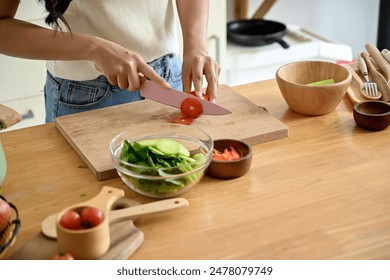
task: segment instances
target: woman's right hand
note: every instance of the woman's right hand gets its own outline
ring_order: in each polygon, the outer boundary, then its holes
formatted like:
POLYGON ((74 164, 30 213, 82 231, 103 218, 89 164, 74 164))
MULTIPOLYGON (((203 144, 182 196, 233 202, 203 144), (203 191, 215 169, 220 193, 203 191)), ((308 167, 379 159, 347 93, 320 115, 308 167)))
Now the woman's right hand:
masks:
POLYGON ((93 52, 93 60, 98 71, 104 74, 112 85, 117 85, 122 89, 131 91, 139 89, 143 80, 142 75, 164 88, 168 88, 171 86, 164 79, 155 72, 153 68, 148 65, 139 55, 117 44, 97 37, 97 44, 95 49, 93 52))

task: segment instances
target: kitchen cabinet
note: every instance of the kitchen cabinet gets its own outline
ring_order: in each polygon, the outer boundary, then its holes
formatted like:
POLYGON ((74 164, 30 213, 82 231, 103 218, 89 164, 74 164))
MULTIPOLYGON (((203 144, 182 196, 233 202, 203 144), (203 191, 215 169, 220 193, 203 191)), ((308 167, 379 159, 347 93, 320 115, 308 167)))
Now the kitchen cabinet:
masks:
POLYGON ((227 19, 226 4, 226 0, 211 0, 210 3, 209 14, 208 37, 208 49, 209 53, 219 64, 221 68, 220 80, 219 81, 221 84, 226 82, 226 71, 225 62, 227 49, 226 26, 227 19))

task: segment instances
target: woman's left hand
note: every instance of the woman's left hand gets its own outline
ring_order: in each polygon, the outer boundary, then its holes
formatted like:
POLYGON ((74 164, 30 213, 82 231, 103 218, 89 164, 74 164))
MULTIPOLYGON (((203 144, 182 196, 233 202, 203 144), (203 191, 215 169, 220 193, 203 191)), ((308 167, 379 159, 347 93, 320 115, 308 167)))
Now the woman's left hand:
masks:
POLYGON ((212 58, 206 54, 199 53, 201 54, 189 55, 184 55, 183 60, 182 72, 183 88, 183 92, 191 92, 192 83, 196 94, 199 98, 203 93, 203 76, 205 76, 207 83, 205 94, 206 99, 212 101, 210 102, 215 102, 220 72, 220 67, 218 63, 212 58))

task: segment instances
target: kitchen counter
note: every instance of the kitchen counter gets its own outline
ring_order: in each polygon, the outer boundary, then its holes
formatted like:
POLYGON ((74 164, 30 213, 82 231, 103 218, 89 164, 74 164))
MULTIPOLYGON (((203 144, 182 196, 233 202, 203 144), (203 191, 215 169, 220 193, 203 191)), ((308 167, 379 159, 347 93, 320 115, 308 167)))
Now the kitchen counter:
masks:
MULTIPOLYGON (((135 259, 390 259, 390 128, 379 132, 364 131, 355 125, 352 115, 352 104, 347 95, 333 113, 324 116, 312 117, 303 116, 290 111, 278 90, 275 79, 233 87, 236 91, 260 106, 267 108, 270 114, 289 126, 289 137, 253 146, 254 155, 252 168, 245 176, 232 180, 220 180, 204 177, 200 184, 182 196, 190 202, 189 207, 139 218, 135 224, 145 235, 144 243, 130 258, 135 259)), ((119 178, 103 181, 98 181, 52 123, 0 134, 8 163, 8 171, 4 186, 4 196, 18 207, 22 222, 22 227, 15 244, 8 253, 9 257, 40 233, 40 223, 45 217, 70 205, 94 197, 104 185, 125 189, 127 197, 144 203, 154 201, 136 194, 126 187, 119 178)), ((262 124, 254 122, 254 126, 262 124)))

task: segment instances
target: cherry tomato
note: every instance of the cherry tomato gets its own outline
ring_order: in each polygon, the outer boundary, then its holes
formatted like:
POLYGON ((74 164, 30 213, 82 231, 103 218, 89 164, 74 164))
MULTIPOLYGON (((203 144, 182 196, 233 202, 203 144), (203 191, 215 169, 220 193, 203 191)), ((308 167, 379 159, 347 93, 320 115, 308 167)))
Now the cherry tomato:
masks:
POLYGON ((60 253, 55 255, 51 258, 54 260, 74 260, 74 258, 72 254, 70 253, 60 253))
POLYGON ((180 107, 181 111, 184 116, 189 117, 196 118, 202 115, 203 111, 203 109, 202 105, 199 100, 198 100, 194 98, 187 98, 183 100, 180 107))
POLYGON ((100 224, 103 220, 103 212, 99 209, 95 207, 86 207, 84 208, 83 208, 80 215, 81 217, 81 221, 84 228, 89 228, 94 227, 100 224))
POLYGON ((182 124, 186 125, 190 125, 193 122, 194 118, 190 117, 188 117, 180 115, 181 116, 174 117, 172 121, 174 123, 182 124))
POLYGON ((78 230, 82 228, 81 218, 79 214, 75 211, 73 210, 69 210, 61 217, 60 222, 61 226, 62 226, 65 228, 73 230, 78 230))

